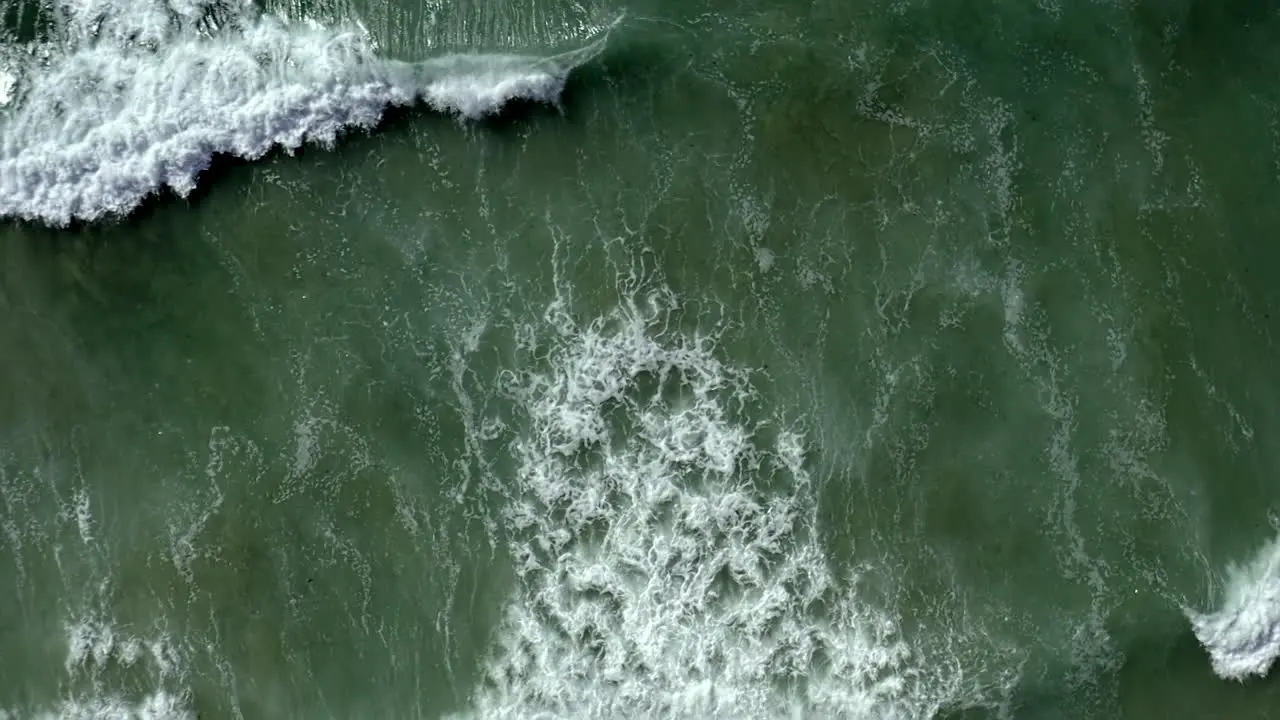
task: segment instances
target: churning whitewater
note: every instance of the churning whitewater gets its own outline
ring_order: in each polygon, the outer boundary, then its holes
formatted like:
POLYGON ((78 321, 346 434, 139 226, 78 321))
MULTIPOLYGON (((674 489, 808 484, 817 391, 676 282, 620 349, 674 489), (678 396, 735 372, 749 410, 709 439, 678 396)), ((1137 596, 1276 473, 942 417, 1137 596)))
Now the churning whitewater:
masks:
POLYGON ((253 160, 278 147, 291 152, 308 142, 330 147, 345 129, 373 127, 389 107, 424 103, 438 111, 471 120, 496 112, 515 99, 557 103, 570 71, 603 51, 611 25, 601 26, 574 51, 547 57, 488 54, 451 54, 416 63, 380 58, 375 41, 358 23, 329 28, 317 23, 254 15, 249 6, 212 23, 210 7, 142 0, 124 6, 66 1, 56 7, 67 27, 66 40, 0 56, 0 93, 9 109, 0 111, 0 215, 60 226, 130 213, 148 195, 169 190, 186 197, 216 154, 253 160))
POLYGON ((761 720, 803 717, 907 719, 932 717, 942 708, 990 703, 979 681, 954 667, 933 663, 901 635, 895 615, 860 599, 857 578, 834 573, 816 533, 814 483, 807 470, 804 430, 781 416, 748 423, 736 415, 759 401, 749 371, 720 361, 715 328, 689 333, 673 329, 678 301, 662 288, 636 294, 614 313, 579 326, 564 302, 556 301, 545 315, 554 332, 547 369, 508 372, 504 383, 529 420, 514 448, 517 466, 505 520, 514 535, 511 551, 521 583, 510 599, 485 675, 466 718, 737 718, 761 720))
POLYGON ((1196 635, 1209 654, 1215 673, 1222 678, 1242 681, 1251 676, 1266 676, 1280 653, 1280 538, 1275 538, 1263 546, 1249 564, 1228 566, 1221 608, 1209 613, 1202 613, 1189 609, 1185 611, 1193 626, 1196 635))

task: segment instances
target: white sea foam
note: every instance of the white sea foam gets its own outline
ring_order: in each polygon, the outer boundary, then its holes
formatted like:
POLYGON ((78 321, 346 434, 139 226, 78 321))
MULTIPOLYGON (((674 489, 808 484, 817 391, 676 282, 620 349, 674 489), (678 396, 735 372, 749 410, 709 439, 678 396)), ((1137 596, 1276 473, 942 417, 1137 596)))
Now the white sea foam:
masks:
POLYGON ((311 22, 293 22, 277 17, 237 18, 233 26, 214 33, 197 31, 185 17, 201 15, 203 4, 175 9, 150 0, 136 0, 123 7, 103 1, 67 4, 71 40, 45 60, 28 62, 21 80, 10 71, 0 71, 0 96, 18 99, 0 124, 0 215, 57 225, 127 213, 152 193, 169 189, 185 197, 217 153, 255 160, 276 147, 292 151, 307 142, 330 146, 344 129, 373 127, 388 107, 424 103, 440 111, 471 120, 496 111, 514 99, 557 103, 569 71, 601 51, 608 28, 577 51, 551 57, 496 55, 450 55, 412 64, 380 58, 369 35, 357 26, 325 28, 311 22))
POLYGON ((196 717, 190 707, 189 693, 182 686, 183 661, 179 652, 165 639, 148 639, 125 632, 111 623, 94 618, 68 624, 65 669, 70 684, 80 688, 62 699, 53 707, 20 710, 0 708, 0 720, 8 718, 32 718, 36 720, 189 720, 196 717), (151 688, 126 695, 110 691, 102 681, 103 676, 127 668, 144 668, 151 679, 151 688))
POLYGON ((508 515, 521 585, 509 603, 486 674, 467 718, 925 718, 961 694, 960 675, 943 666, 924 671, 891 614, 859 600, 853 580, 835 577, 812 530, 816 519, 801 434, 783 430, 767 441, 762 429, 734 417, 756 397, 746 373, 717 360, 715 338, 668 331, 672 298, 661 292, 586 327, 576 327, 560 307, 553 308, 552 323, 565 332, 546 372, 511 377, 516 396, 531 416, 528 431, 517 443, 518 483, 508 515))
POLYGON ((1280 655, 1280 536, 1263 546, 1249 564, 1243 566, 1229 565, 1222 604, 1216 611, 1203 614, 1190 609, 1186 611, 1198 639, 1209 653, 1215 674, 1225 679, 1243 680, 1252 675, 1265 676, 1280 655))
POLYGON ((17 86, 17 75, 11 70, 0 66, 0 107, 8 105, 15 97, 17 86))

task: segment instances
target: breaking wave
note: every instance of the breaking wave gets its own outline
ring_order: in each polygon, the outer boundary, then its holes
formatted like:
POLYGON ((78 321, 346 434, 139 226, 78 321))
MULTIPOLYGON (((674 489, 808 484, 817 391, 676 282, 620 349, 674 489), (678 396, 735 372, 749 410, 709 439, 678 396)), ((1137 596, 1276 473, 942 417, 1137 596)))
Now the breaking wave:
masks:
POLYGON ((1203 614, 1192 610, 1186 611, 1197 637, 1210 656, 1214 672, 1223 679, 1243 680, 1252 675, 1265 677, 1280 654, 1280 537, 1265 544, 1249 564, 1242 566, 1230 566, 1221 607, 1213 612, 1203 614))
POLYGON ((0 216, 60 226, 127 214, 150 194, 169 190, 186 197, 216 154, 253 160, 278 147, 291 152, 308 142, 330 147, 345 129, 373 127, 387 108, 423 103, 440 112, 472 120, 498 111, 512 100, 557 103, 570 71, 602 53, 614 23, 600 26, 574 50, 555 55, 450 54, 416 63, 379 57, 375 41, 357 24, 329 27, 272 16, 251 16, 248 10, 217 14, 205 6, 165 5, 153 0, 136 0, 124 7, 88 2, 58 6, 69 30, 63 42, 30 45, 18 53, 11 44, 0 56, 0 216))

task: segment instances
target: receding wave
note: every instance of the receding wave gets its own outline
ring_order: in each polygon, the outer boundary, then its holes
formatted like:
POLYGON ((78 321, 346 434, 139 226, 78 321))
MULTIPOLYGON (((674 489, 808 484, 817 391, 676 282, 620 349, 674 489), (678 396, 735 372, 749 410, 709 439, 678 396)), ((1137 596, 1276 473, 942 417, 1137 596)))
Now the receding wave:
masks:
POLYGON ((572 50, 552 55, 452 54, 414 63, 379 57, 375 41, 358 24, 333 27, 270 16, 241 18, 210 33, 207 17, 197 25, 184 18, 200 16, 199 8, 183 13, 149 2, 121 9, 90 3, 65 10, 83 28, 68 43, 0 57, 0 216, 60 226, 127 214, 149 195, 167 190, 186 197, 216 154, 253 160, 278 147, 290 152, 309 142, 330 147, 345 129, 373 127, 389 107, 423 104, 442 112, 472 120, 499 111, 512 100, 557 103, 570 71, 601 53, 616 22, 600 26, 572 50))

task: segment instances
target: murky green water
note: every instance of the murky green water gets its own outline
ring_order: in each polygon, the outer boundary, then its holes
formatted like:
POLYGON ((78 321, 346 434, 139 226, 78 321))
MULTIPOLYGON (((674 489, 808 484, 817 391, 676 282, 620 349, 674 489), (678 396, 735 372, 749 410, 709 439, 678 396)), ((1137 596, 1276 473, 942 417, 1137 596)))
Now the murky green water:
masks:
MULTIPOLYGON (((12 218, 0 233, 0 592, 0 718, 613 718, 632 717, 1067 718, 1280 717, 1280 685, 1267 676, 1280 620, 1275 380, 1276 266, 1280 16, 1265 3, 646 2, 624 6, 466 3, 279 9, 365 24, 381 56, 416 62, 445 51, 508 50, 539 57, 581 46, 602 21, 626 11, 600 54, 572 70, 557 103, 524 103, 499 117, 462 121, 423 104, 389 111, 375 131, 351 131, 334 147, 216 162, 186 199, 166 194, 121 217, 69 226, 12 218)), ((330 42, 323 30, 283 29, 239 60, 256 24, 184 25, 146 46, 143 4, 100 6, 133 36, 99 41, 161 80, 96 81, 94 128, 137 108, 187 103, 197 111, 169 124, 138 110, 117 142, 74 130, 74 111, 30 110, 61 69, 86 60, 87 40, 58 34, 55 11, 10 3, 1 14, 13 34, 0 61, 16 82, 0 120, 0 207, 21 218, 69 196, 81 215, 127 186, 101 179, 148 153, 234 151, 256 129, 304 123, 304 108, 345 107, 331 84, 375 82, 332 65, 297 65, 330 42), (265 78, 233 102, 207 99, 255 74, 265 78), (221 63, 196 86, 162 78, 221 63), (23 54, 48 37, 44 61, 23 54)), ((480 94, 506 92, 498 76, 466 76, 480 94)))

